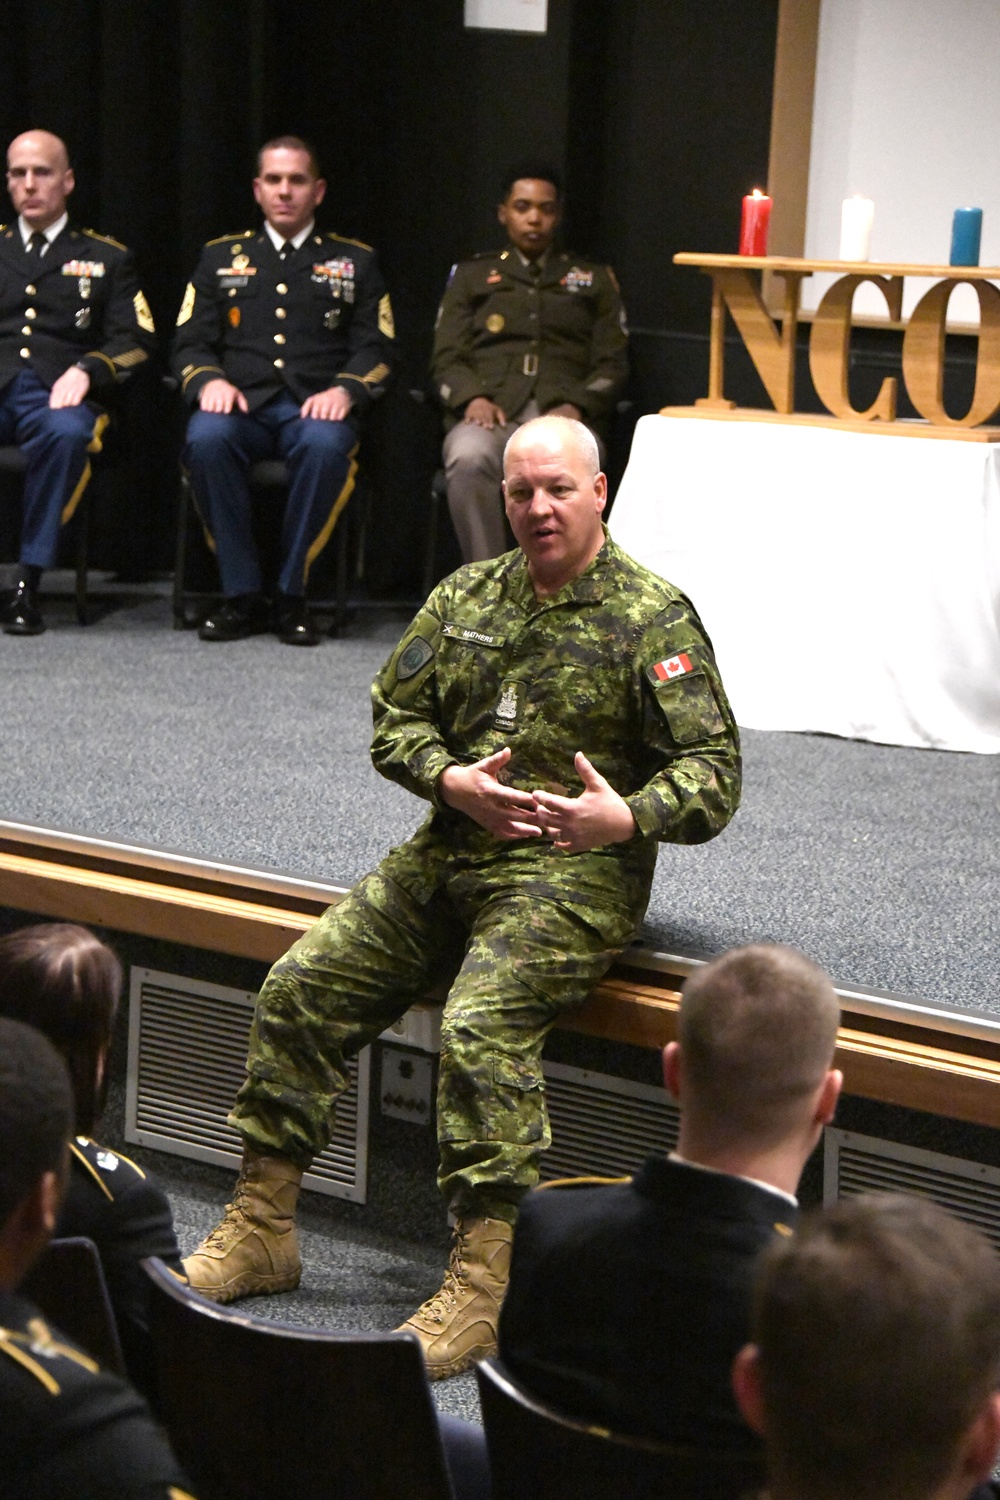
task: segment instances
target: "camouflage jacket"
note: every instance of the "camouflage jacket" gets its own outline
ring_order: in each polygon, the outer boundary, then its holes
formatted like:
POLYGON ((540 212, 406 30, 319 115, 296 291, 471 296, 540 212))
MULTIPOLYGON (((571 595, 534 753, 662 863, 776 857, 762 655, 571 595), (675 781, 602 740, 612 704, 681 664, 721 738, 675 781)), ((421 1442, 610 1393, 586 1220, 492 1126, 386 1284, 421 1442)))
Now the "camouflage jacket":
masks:
POLYGON ((434 803, 436 811, 417 837, 418 844, 478 859, 519 861, 546 885, 574 879, 582 860, 600 887, 620 894, 630 911, 645 909, 658 840, 687 844, 708 841, 726 826, 739 803, 741 769, 738 734, 706 634, 690 601, 673 586, 639 565, 608 539, 589 569, 551 598, 537 600, 520 550, 460 568, 435 589, 373 684, 375 730, 371 758, 381 774, 434 803), (573 760, 580 749, 628 803, 639 831, 631 841, 570 857, 537 840, 502 843, 436 797, 437 778, 449 763, 471 764, 507 745, 513 753, 501 779, 523 790, 544 788, 574 797, 583 790, 573 760), (548 866, 551 880, 540 876, 539 865, 548 866))
POLYGON ((461 262, 453 270, 438 313, 432 360, 432 375, 450 423, 458 420, 471 398, 486 395, 512 417, 534 396, 542 412, 567 401, 576 404, 589 424, 602 426, 621 394, 628 374, 625 315, 617 282, 608 267, 557 251, 551 251, 536 283, 513 248, 461 262))

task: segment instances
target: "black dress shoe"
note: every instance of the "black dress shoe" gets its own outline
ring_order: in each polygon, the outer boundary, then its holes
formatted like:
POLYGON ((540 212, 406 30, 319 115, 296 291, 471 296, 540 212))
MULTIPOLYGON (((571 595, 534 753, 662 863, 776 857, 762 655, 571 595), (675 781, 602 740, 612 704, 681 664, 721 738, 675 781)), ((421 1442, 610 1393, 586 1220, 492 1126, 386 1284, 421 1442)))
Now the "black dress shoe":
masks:
POLYGON ((306 606, 304 597, 279 595, 275 604, 275 618, 274 631, 280 641, 286 644, 309 646, 317 646, 320 641, 320 633, 306 606))
POLYGON ((9 600, 5 604, 0 612, 0 619, 4 633, 12 635, 32 636, 39 635, 45 631, 46 626, 38 606, 37 595, 34 589, 24 581, 20 581, 9 600))
POLYGON ((203 621, 199 629, 200 640, 226 642, 238 640, 267 631, 269 624, 269 614, 266 601, 260 594, 246 594, 223 600, 203 621))

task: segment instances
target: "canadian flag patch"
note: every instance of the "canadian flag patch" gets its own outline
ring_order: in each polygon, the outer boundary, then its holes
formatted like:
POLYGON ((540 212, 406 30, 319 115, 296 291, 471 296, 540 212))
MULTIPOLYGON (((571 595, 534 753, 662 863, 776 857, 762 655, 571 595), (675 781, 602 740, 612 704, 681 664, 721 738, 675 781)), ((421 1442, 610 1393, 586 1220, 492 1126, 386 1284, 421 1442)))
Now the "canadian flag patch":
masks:
POLYGON ((654 664, 652 671, 659 680, 666 681, 689 673, 694 670, 690 659, 687 654, 681 653, 670 658, 654 664))

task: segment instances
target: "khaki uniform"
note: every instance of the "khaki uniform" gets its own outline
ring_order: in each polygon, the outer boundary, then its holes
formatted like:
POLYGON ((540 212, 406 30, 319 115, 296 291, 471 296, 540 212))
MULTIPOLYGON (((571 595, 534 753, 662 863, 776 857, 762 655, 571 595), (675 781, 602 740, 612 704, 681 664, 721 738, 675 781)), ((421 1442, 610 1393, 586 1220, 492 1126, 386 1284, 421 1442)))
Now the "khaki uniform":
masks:
POLYGON ((343 1063, 421 997, 442 972, 456 973, 444 1011, 438 1097, 439 1186, 458 1216, 515 1219, 520 1196, 537 1180, 540 1152, 550 1143, 540 1059, 544 1039, 559 1014, 582 1000, 632 936, 646 908, 658 841, 699 844, 719 834, 739 804, 739 739, 707 638, 690 601, 607 541, 591 568, 550 599, 537 601, 521 551, 460 569, 434 591, 375 681, 373 760, 380 773, 436 804, 425 824, 321 920, 276 964, 261 992, 251 1036, 248 1073, 230 1120, 257 1152, 284 1155, 303 1166, 328 1142, 333 1105, 347 1081, 343 1063), (573 756, 581 748, 629 805, 639 830, 631 841, 569 856, 542 839, 504 843, 434 797, 439 774, 450 763, 471 764, 506 745, 514 752, 502 778, 514 787, 581 793, 573 756))
POLYGON ((507 546, 499 497, 503 447, 517 424, 563 403, 572 402, 599 437, 604 431, 627 379, 627 332, 621 296, 611 269, 563 252, 550 252, 539 269, 525 264, 513 248, 458 264, 453 270, 439 310, 432 360, 433 379, 444 406, 448 428, 444 453, 450 511, 465 561, 496 556, 507 546), (499 405, 509 419, 506 427, 489 430, 459 421, 468 402, 482 395, 499 405))

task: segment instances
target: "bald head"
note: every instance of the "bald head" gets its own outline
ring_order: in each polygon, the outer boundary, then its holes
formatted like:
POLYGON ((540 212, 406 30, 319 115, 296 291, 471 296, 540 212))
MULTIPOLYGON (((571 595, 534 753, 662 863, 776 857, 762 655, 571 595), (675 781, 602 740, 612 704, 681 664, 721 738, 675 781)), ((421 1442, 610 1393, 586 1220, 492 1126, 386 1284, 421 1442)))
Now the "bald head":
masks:
POLYGON ((61 218, 66 209, 66 200, 76 184, 65 145, 59 137, 45 130, 31 130, 20 135, 11 142, 7 154, 7 187, 15 210, 32 231, 44 230, 61 218))
POLYGON ((515 459, 525 447, 536 443, 544 445, 552 454, 572 453, 578 459, 585 472, 591 479, 600 472, 600 459, 598 445, 593 433, 581 421, 561 416, 547 415, 532 420, 517 428, 504 448, 504 472, 506 477, 508 469, 508 459, 515 459))
POLYGON ((23 133, 14 139, 8 148, 8 167, 13 154, 19 155, 25 152, 44 156, 58 170, 64 171, 69 169, 69 158, 65 144, 57 135, 44 130, 32 130, 23 133))

